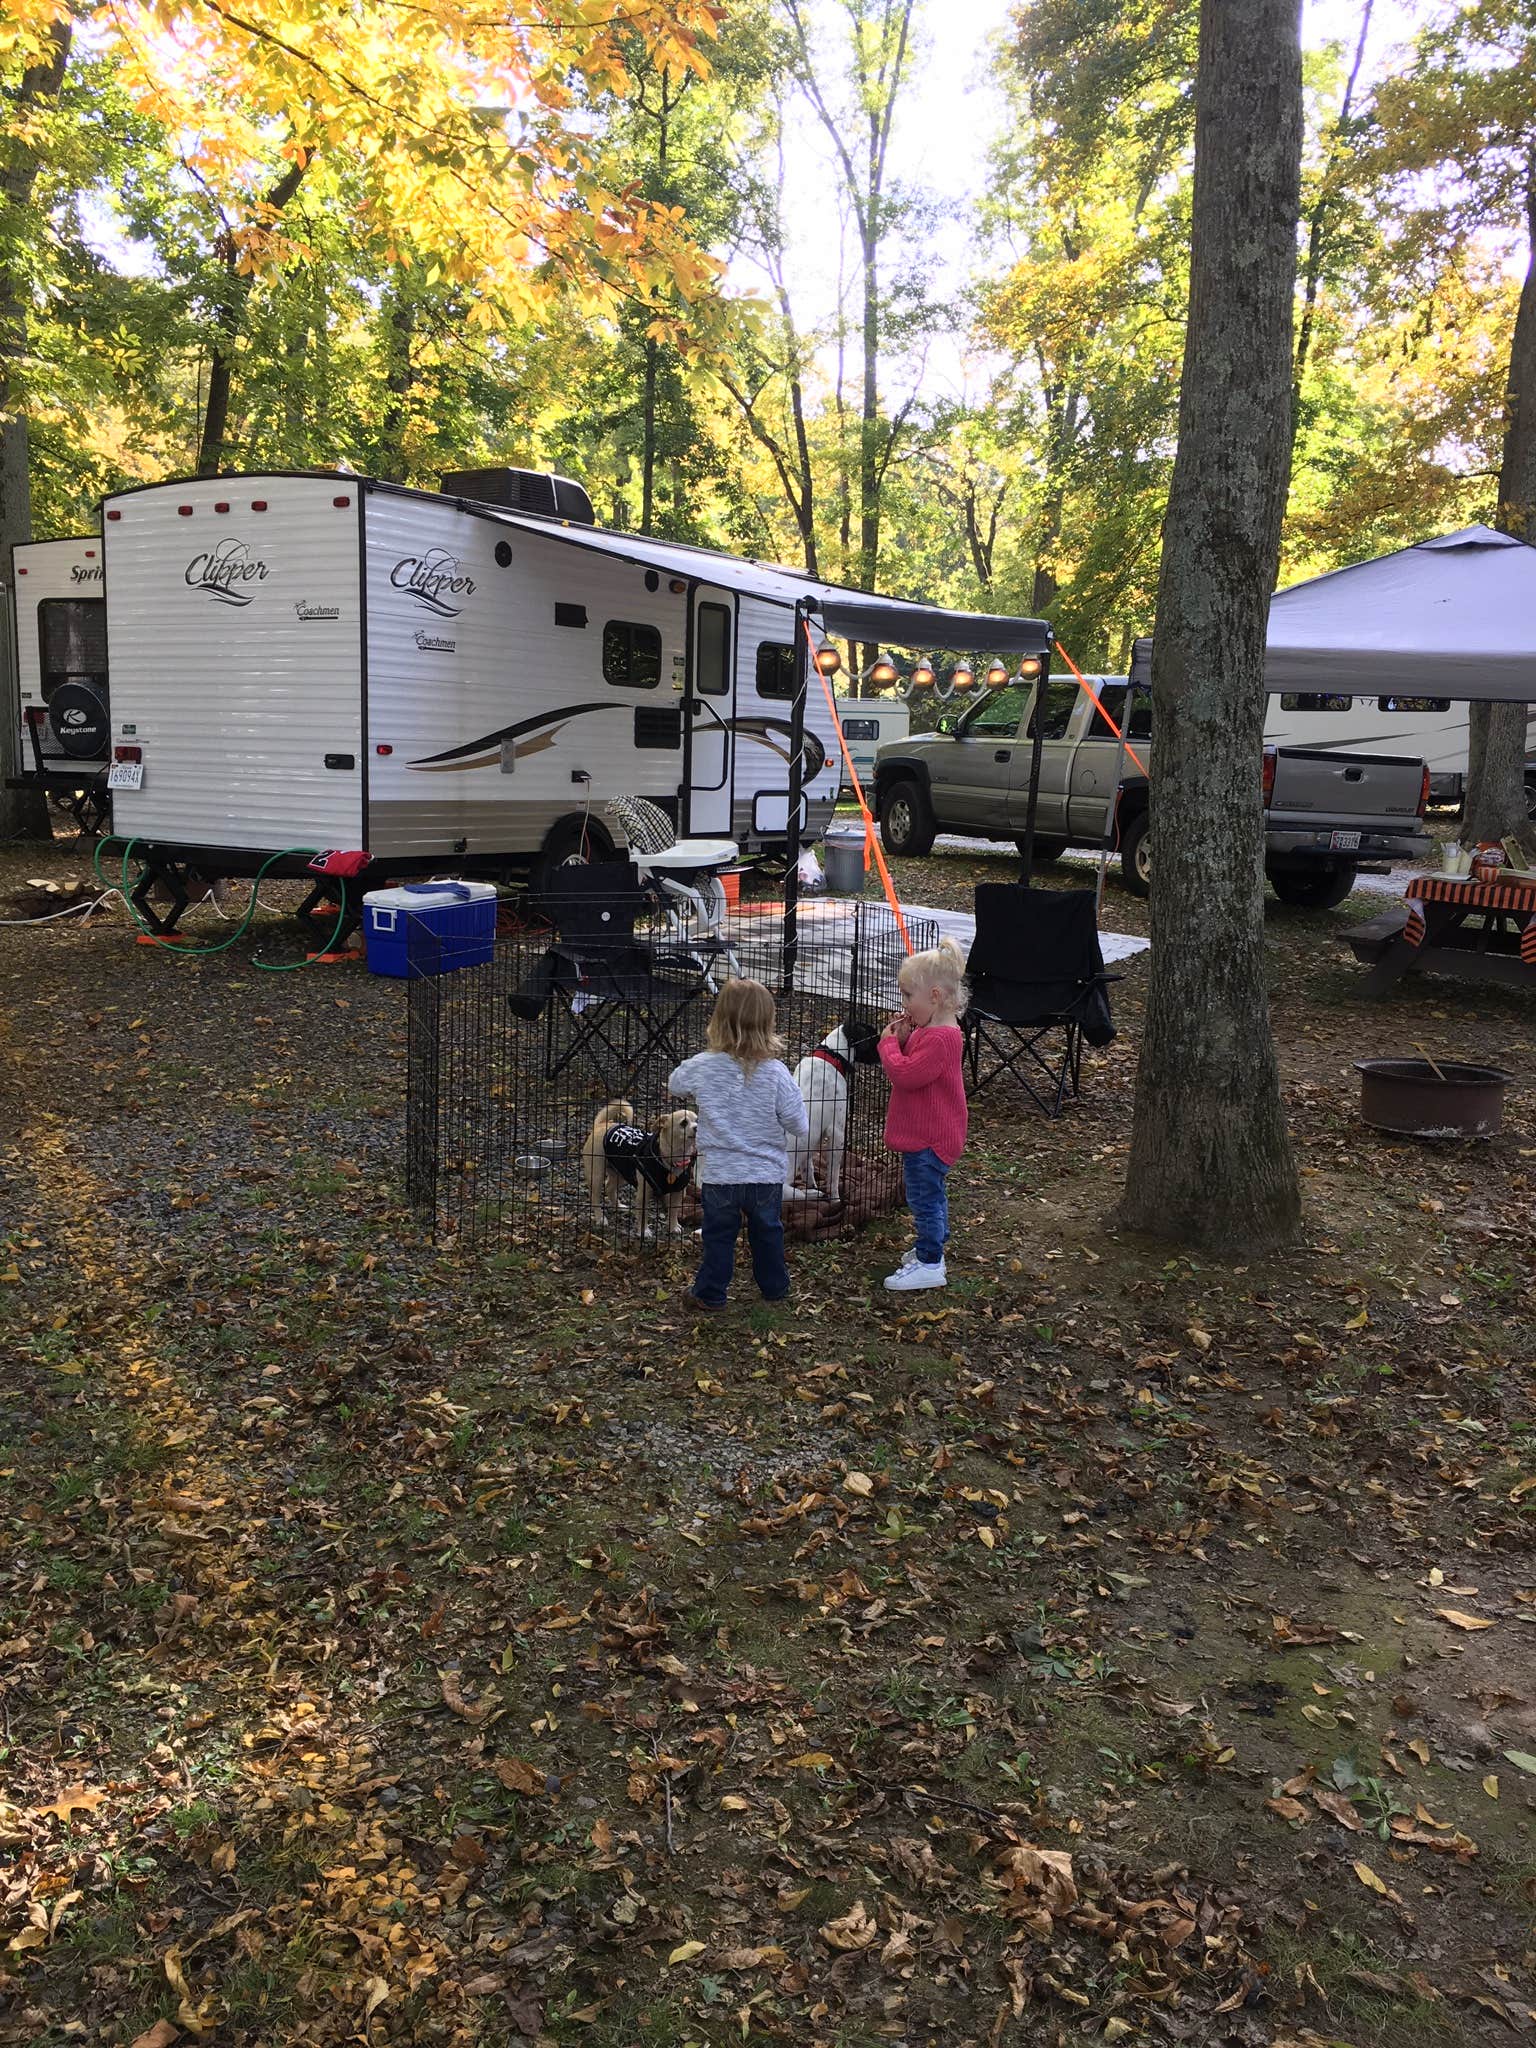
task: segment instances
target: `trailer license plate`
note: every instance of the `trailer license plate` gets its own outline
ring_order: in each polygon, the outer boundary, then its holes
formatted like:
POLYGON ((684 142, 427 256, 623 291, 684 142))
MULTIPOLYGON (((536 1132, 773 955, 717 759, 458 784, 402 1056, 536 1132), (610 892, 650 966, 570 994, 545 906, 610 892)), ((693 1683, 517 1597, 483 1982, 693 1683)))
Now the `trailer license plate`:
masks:
POLYGON ((107 786, 111 789, 139 790, 143 783, 144 764, 140 761, 119 761, 112 764, 109 770, 107 786))
POLYGON ((1354 852, 1359 850, 1361 842, 1361 831, 1336 830, 1332 832, 1330 840, 1330 850, 1341 852, 1354 852))

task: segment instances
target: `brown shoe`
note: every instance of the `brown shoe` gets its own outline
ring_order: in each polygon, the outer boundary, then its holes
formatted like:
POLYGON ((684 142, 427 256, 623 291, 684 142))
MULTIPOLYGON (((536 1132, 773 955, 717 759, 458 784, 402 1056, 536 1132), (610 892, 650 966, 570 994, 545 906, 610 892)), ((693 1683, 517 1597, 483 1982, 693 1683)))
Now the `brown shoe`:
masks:
POLYGON ((692 1312, 703 1314, 714 1314, 723 1312, 725 1304, 714 1304, 705 1302, 690 1289, 685 1291, 685 1303, 692 1312))

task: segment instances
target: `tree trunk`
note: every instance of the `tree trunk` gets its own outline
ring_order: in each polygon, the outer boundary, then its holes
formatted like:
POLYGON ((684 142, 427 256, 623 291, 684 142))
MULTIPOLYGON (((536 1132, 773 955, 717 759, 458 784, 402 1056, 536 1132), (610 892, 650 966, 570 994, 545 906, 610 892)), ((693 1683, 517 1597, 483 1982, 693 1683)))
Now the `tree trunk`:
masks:
POLYGON ((1354 94, 1362 70, 1375 0, 1365 0, 1354 56, 1328 146, 1313 206, 1305 225, 1306 256, 1303 271, 1302 309, 1296 340, 1292 387, 1291 439, 1293 448, 1299 427, 1302 395, 1311 348, 1324 261, 1330 244, 1336 172, 1348 149, 1354 94))
POLYGON ((656 453, 656 412, 658 345, 649 335, 644 341, 644 361, 642 415, 642 495, 640 531, 643 536, 653 532, 656 453))
MULTIPOLYGON (((1500 531, 1536 545, 1536 144, 1531 145, 1526 164, 1528 264, 1516 316, 1506 390, 1504 439, 1495 524, 1500 531)), ((1517 835, 1528 850, 1536 847, 1526 782, 1527 705, 1474 703, 1469 706, 1469 760, 1462 837, 1473 843, 1517 835)))
POLYGON ((1150 984, 1121 1224, 1181 1243, 1217 1251, 1258 1251, 1293 1239, 1300 1217, 1298 1182, 1282 1111, 1265 984, 1261 778, 1266 620, 1277 569, 1288 465, 1292 321, 1302 124, 1299 0, 1203 0, 1197 82, 1190 297, 1176 458, 1164 528, 1152 673, 1158 768, 1153 813, 1150 984))
MULTIPOLYGON (((223 465, 227 435, 235 353, 244 323, 245 310, 254 282, 254 273, 239 271, 240 248, 232 228, 225 224, 215 249, 225 274, 214 322, 215 338, 212 344, 208 388, 196 474, 200 477, 216 476, 223 465)), ((279 213, 297 191, 307 167, 307 160, 294 161, 267 194, 262 207, 263 215, 279 213)))
MULTIPOLYGON (((17 759, 17 680, 11 673, 11 547, 32 537, 27 419, 18 409, 15 368, 25 357, 27 342, 25 278, 0 254, 0 578, 5 594, 0 620, 6 643, 0 653, 0 794, 0 837, 52 837, 46 799, 39 789, 8 791, 4 782, 25 764, 17 759)), ((17 215, 29 204, 42 159, 36 148, 13 137, 5 142, 0 157, 0 251, 25 249, 27 240, 17 215)), ((52 25, 50 55, 27 70, 8 102, 17 116, 57 98, 66 72, 72 44, 73 20, 67 17, 52 25)))
POLYGON ((398 277, 389 288, 385 302, 383 345, 386 366, 384 385, 387 396, 382 412, 374 460, 376 474, 387 481, 406 482, 409 471, 408 449, 412 394, 416 375, 413 351, 417 321, 417 304, 407 296, 404 277, 398 277))

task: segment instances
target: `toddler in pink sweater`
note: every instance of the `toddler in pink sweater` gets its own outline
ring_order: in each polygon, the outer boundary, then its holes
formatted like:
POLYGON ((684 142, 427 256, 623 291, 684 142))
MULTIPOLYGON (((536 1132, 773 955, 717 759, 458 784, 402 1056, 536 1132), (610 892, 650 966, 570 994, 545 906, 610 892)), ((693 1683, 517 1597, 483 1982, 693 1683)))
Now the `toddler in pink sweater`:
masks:
POLYGON ((917 1243, 883 1284, 888 1291, 913 1291, 946 1286, 945 1248, 948 1237, 947 1179, 964 1148, 968 1119, 963 1070, 963 1036, 959 1023, 967 1002, 963 955, 955 939, 945 936, 934 950, 908 956, 897 975, 903 1010, 883 1031, 878 1052, 892 1091, 884 1130, 887 1145, 902 1154, 906 1197, 917 1243))

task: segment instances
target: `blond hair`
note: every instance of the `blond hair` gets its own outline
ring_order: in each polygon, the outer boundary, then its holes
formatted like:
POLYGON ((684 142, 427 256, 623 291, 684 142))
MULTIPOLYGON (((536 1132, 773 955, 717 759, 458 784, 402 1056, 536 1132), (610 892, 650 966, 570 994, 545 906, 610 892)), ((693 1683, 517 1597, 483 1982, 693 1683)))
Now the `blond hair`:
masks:
POLYGON ((749 1070, 767 1060, 781 1056, 785 1045, 777 1033, 774 999, 768 987, 757 979, 739 977, 728 980, 719 994, 707 1028, 706 1043, 711 1051, 728 1054, 749 1070))
POLYGON ((965 957, 957 941, 946 933, 933 949, 909 955, 902 963, 897 976, 898 988, 903 992, 919 987, 939 991, 946 999, 946 1006, 957 1019, 964 1014, 969 1000, 969 989, 965 976, 965 957))

